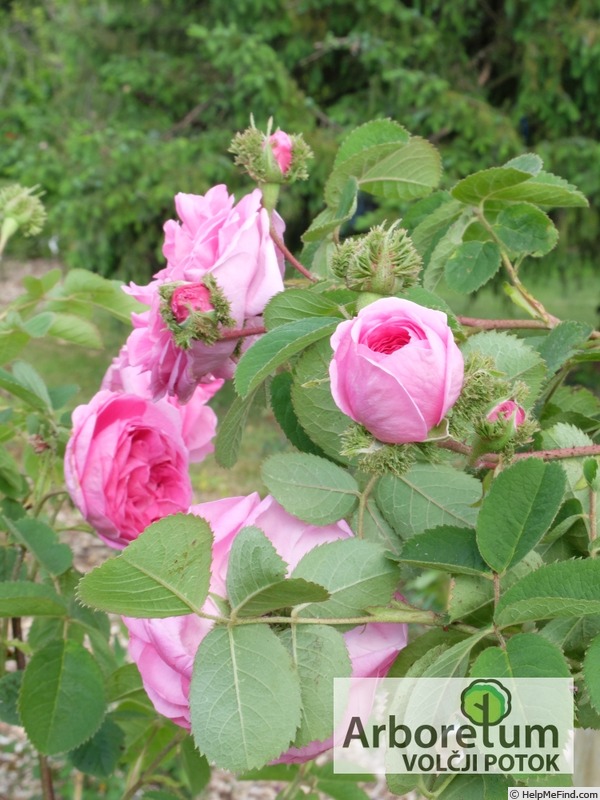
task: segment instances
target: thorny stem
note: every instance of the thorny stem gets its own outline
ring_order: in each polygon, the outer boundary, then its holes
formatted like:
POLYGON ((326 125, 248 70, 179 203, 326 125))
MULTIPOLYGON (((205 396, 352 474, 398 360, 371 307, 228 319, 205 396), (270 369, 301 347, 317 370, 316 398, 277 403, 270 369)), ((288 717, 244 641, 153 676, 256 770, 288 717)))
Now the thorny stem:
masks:
POLYGON ((220 340, 229 340, 258 335, 266 334, 266 328, 263 326, 256 326, 256 327, 244 329, 226 329, 221 333, 220 340))
MULTIPOLYGON (((523 452, 515 454, 512 458, 514 460, 522 460, 528 458, 538 458, 543 460, 547 460, 582 457, 600 455, 600 445, 591 445, 523 452)), ((455 440, 450 439, 444 441, 438 442, 438 446, 467 456, 471 455, 471 448, 463 443, 455 440)), ((500 460, 499 455, 495 453, 482 454, 478 459, 475 466, 482 467, 496 467, 500 460)))
POLYGON ((481 223, 492 236, 499 247, 501 255, 502 262, 508 274, 513 285, 525 300, 536 312, 539 318, 544 321, 545 327, 554 328, 560 321, 548 312, 540 301, 533 297, 519 279, 516 268, 511 262, 504 248, 496 235, 495 231, 486 218, 481 208, 476 214, 481 223))
MULTIPOLYGON (((492 319, 476 318, 464 316, 457 316, 458 321, 464 326, 478 328, 484 330, 521 329, 537 329, 546 330, 553 327, 561 321, 557 317, 551 317, 556 322, 551 326, 540 320, 514 319, 492 319)), ((590 335, 590 339, 600 339, 600 331, 594 330, 590 335)))
POLYGON ((273 226, 270 227, 270 234, 272 239, 277 247, 289 263, 305 277, 313 283, 318 282, 318 279, 308 270, 302 264, 289 250, 279 235, 278 235, 273 226))

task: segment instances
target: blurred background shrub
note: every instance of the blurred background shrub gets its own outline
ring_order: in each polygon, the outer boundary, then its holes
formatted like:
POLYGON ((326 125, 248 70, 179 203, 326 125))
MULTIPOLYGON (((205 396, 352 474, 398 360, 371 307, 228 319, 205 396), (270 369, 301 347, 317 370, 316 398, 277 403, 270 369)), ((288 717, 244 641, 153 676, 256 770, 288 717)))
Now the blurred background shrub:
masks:
MULTIPOLYGON (((211 185, 223 181, 236 192, 245 186, 225 153, 233 132, 246 126, 251 111, 260 127, 272 114, 278 127, 304 132, 316 155, 309 183, 286 190, 281 209, 288 222, 288 238, 293 247, 321 201, 321 185, 343 133, 372 117, 392 116, 415 134, 427 137, 441 149, 445 167, 444 186, 475 170, 503 162, 523 151, 536 150, 544 157, 547 169, 569 178, 589 197, 593 210, 565 210, 555 217, 561 231, 560 248, 550 260, 568 270, 591 261, 600 229, 600 27, 596 0, 406 0, 202 0, 5 0, 0 3, 0 183, 13 180, 42 186, 50 218, 41 247, 53 249, 66 264, 144 283, 161 262, 161 225, 172 215, 175 191, 202 193, 211 185)), ((386 209, 363 205, 357 230, 386 217, 386 209)))

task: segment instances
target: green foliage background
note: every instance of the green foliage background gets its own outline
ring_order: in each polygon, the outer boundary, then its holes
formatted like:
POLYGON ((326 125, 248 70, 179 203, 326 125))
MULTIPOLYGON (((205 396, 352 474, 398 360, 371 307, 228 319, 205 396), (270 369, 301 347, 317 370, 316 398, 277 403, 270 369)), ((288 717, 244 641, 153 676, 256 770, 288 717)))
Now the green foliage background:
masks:
MULTIPOLYGON (((226 182, 233 191, 242 187, 225 152, 233 131, 247 126, 250 110, 262 126, 271 114, 279 127, 305 132, 316 153, 310 182, 287 192, 281 210, 288 222, 288 236, 293 244, 321 204, 321 187, 341 135, 369 118, 391 116, 441 149, 447 187, 458 177, 532 149, 542 154, 547 169, 573 181, 590 200, 592 210, 565 210, 554 215, 562 237, 555 261, 567 269, 592 257, 600 223, 600 119, 594 110, 600 107, 600 30, 596 0, 455 0, 451 3, 440 0, 234 0, 230 2, 178 0, 15 0, 0 4, 0 180, 42 184, 50 217, 45 237, 57 236, 61 259, 74 266, 145 281, 160 262, 160 225, 173 214, 174 191, 202 193, 213 183, 226 182)), ((361 226, 386 216, 386 209, 361 208, 368 213, 361 226)))

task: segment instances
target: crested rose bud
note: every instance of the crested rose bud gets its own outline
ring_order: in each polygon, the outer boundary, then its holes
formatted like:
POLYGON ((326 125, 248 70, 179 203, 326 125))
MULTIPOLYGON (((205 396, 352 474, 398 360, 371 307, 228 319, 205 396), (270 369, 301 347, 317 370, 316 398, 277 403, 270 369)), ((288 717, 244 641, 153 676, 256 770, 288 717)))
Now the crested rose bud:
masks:
POLYGON ((193 284, 183 285, 176 288, 171 298, 171 309, 175 318, 179 324, 184 322, 194 310, 203 312, 212 311, 213 307, 211 303, 210 292, 202 283, 195 283, 193 284))
POLYGON ((269 137, 269 141, 272 151, 281 171, 284 175, 288 172, 292 159, 292 150, 293 144, 289 135, 285 132, 279 129, 269 137))
POLYGON ((508 399, 497 404, 487 415, 487 420, 493 422, 499 420, 513 421, 515 429, 524 423, 526 416, 526 412, 520 405, 513 400, 508 399))

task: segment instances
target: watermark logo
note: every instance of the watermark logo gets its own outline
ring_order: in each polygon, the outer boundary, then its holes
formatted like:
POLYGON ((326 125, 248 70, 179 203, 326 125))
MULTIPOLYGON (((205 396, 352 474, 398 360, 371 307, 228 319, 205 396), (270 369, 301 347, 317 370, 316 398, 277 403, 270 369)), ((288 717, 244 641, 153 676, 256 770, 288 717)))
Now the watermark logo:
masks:
POLYGON ((406 678, 402 679, 335 679, 335 697, 334 770, 343 773, 432 773, 499 774, 522 773, 559 774, 573 772, 573 688, 571 679, 510 679, 406 678))
POLYGON ((498 724, 510 714, 511 708, 511 693, 503 684, 496 680, 475 680, 461 693, 461 712, 475 725, 493 725, 498 724))

